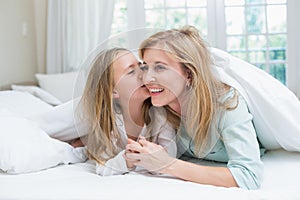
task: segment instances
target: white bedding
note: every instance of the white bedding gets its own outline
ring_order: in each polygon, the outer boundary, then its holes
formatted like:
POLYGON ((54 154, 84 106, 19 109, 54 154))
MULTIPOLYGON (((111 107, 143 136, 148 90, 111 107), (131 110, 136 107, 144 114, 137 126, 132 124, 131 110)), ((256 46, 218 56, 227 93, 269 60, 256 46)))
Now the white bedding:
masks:
MULTIPOLYGON (((283 199, 292 200, 300 199, 300 194, 299 190, 300 182, 300 153, 290 152, 282 150, 273 150, 266 153, 262 158, 265 165, 265 170, 264 179, 260 190, 249 191, 236 188, 225 188, 198 184, 184 181, 169 177, 156 177, 148 175, 133 173, 118 176, 102 177, 95 174, 95 165, 88 163, 80 163, 68 165, 61 165, 40 171, 31 173, 15 175, 0 173, 0 199, 84 199, 184 199, 240 199, 251 199, 255 200, 262 199, 283 199)), ((29 95, 26 101, 21 102, 20 97, 21 93, 14 93, 10 96, 12 100, 7 99, 7 92, 0 92, 0 110, 4 108, 9 108, 26 116, 26 114, 50 109, 52 109, 38 100, 31 101, 29 95), (17 99, 13 100, 15 96, 17 99)), ((217 164, 215 163, 203 162, 206 164, 217 164)), ((194 162, 200 162, 196 160, 191 160, 194 162)))
POLYGON ((265 155, 262 159, 265 164, 265 174, 261 189, 257 190, 249 191, 236 188, 226 188, 203 185, 184 181, 168 177, 157 177, 133 173, 118 176, 102 177, 95 174, 95 168, 93 164, 85 163, 80 163, 72 165, 63 165, 46 170, 30 174, 14 175, 0 174, 0 199, 183 199, 237 199, 251 199, 255 200, 262 199, 285 199, 289 200, 300 199, 299 187, 300 185, 300 153, 287 152, 283 150, 272 150, 265 155))

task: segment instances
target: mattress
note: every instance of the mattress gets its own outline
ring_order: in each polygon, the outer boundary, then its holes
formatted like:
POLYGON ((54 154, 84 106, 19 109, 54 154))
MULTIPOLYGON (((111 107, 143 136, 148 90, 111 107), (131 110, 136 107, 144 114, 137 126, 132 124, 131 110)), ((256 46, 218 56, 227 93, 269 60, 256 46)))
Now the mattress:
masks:
POLYGON ((211 186, 193 183, 162 175, 151 175, 144 173, 131 173, 123 175, 104 177, 95 174, 95 166, 89 162, 70 165, 62 165, 45 170, 33 173, 14 175, 0 173, 0 199, 140 199, 192 199, 196 198, 201 199, 251 199, 255 200, 260 199, 287 199, 291 200, 300 198, 299 188, 300 184, 300 153, 287 152, 283 150, 273 150, 266 153, 262 158, 265 165, 265 170, 264 179, 260 190, 245 190, 237 188, 227 188, 211 186))

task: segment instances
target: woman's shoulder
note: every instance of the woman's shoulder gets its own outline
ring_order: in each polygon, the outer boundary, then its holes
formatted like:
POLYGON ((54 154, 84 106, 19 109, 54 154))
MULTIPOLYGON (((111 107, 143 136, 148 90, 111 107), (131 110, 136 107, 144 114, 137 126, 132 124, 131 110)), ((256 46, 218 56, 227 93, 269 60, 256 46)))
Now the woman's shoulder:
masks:
POLYGON ((228 100, 229 108, 225 109, 222 113, 220 113, 221 120, 219 126, 221 123, 223 128, 230 126, 234 124, 239 124, 239 123, 251 121, 253 117, 248 108, 247 103, 244 98, 240 95, 238 91, 233 88, 232 87, 224 97, 224 102, 228 100))

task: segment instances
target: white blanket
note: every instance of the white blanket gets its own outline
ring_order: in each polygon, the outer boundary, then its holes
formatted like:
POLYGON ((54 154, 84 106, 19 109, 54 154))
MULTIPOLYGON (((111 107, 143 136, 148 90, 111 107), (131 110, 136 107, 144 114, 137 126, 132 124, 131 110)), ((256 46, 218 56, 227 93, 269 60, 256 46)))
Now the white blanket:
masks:
POLYGON ((295 151, 300 152, 300 102, 294 94, 284 85, 270 75, 256 67, 221 50, 212 48, 211 49, 212 54, 215 61, 217 71, 221 80, 226 83, 234 87, 239 91, 246 101, 253 116, 253 121, 258 137, 265 148, 270 149, 276 149, 283 148, 289 151, 295 151))

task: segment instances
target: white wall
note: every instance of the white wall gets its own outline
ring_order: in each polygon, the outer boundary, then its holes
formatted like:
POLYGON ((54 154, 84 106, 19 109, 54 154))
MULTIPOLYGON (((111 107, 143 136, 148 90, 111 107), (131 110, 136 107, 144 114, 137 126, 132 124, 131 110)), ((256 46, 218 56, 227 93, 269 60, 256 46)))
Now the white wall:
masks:
MULTIPOLYGON (((35 22, 36 24, 35 16, 37 13, 35 7, 35 0, 0 0, 0 87, 8 84, 22 82, 30 82, 35 80, 34 75, 38 71, 37 58, 37 52, 36 33, 35 22)), ((40 28, 36 29, 40 31, 40 28)))

